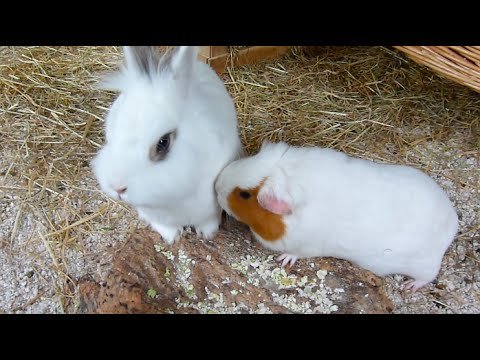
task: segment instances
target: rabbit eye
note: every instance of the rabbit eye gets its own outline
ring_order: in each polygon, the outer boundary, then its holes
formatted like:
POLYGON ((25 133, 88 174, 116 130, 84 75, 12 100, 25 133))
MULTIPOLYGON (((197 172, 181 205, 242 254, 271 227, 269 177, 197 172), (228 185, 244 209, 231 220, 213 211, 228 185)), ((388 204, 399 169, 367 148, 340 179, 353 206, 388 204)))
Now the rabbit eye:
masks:
POLYGON ((155 145, 151 148, 150 153, 150 159, 155 162, 165 159, 171 147, 176 135, 176 131, 171 131, 173 132, 168 133, 161 137, 155 145))
POLYGON ((240 191, 239 195, 244 199, 247 199, 251 197, 251 194, 249 192, 245 191, 240 191))
POLYGON ((156 149, 157 153, 163 153, 167 151, 168 151, 170 144, 170 134, 163 136, 158 142, 156 146, 156 149))

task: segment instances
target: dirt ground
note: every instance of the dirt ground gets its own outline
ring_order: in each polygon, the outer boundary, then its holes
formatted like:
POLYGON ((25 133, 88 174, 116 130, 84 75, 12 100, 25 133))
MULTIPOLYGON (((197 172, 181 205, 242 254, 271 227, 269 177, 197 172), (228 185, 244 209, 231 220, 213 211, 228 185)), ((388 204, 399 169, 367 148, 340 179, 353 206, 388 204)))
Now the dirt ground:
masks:
MULTIPOLYGON (((398 290, 403 277, 398 275, 385 277, 387 293, 394 304, 396 313, 480 313, 480 94, 438 76, 392 49, 384 48, 316 48, 313 54, 305 54, 296 49, 293 54, 268 62, 229 70, 223 77, 237 107, 240 132, 247 151, 254 152, 263 139, 285 140, 293 144, 305 144, 331 147, 372 160, 411 165, 424 170, 445 189, 457 210, 460 221, 459 234, 445 256, 437 282, 413 295, 406 295, 398 290)), ((89 161, 103 142, 102 119, 115 94, 93 89, 96 73, 114 68, 120 59, 120 49, 113 47, 2 47, 0 51, 0 150, 0 313, 74 313, 78 306, 78 280, 86 276, 101 282, 110 268, 113 248, 126 241, 135 231, 146 227, 133 210, 108 198, 100 191, 89 166, 89 161)), ((264 250, 265 259, 271 253, 264 250)))

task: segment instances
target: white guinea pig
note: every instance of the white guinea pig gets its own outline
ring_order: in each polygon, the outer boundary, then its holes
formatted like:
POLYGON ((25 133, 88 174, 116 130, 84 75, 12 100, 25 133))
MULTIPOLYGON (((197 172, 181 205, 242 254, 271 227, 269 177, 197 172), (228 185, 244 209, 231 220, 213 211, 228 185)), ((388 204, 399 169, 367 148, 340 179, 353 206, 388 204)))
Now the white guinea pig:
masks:
POLYGON ((137 210, 140 217, 147 221, 163 238, 167 243, 173 243, 180 235, 184 226, 193 225, 197 232, 210 239, 218 229, 221 218, 221 210, 217 202, 214 187, 215 180, 222 169, 241 154, 242 145, 238 134, 236 113, 233 102, 223 82, 208 65, 197 60, 197 47, 181 46, 162 56, 150 47, 124 47, 125 65, 121 71, 112 75, 104 81, 102 87, 119 91, 119 95, 110 108, 105 123, 106 143, 92 161, 93 170, 103 191, 111 197, 133 205, 137 210))
POLYGON ((436 279, 445 252, 457 234, 458 222, 457 215, 447 195, 432 179, 422 172, 411 167, 376 163, 372 161, 354 158, 332 149, 290 146, 285 143, 264 143, 256 155, 232 162, 221 173, 216 182, 217 197, 220 204, 230 215, 249 226, 257 240, 267 248, 284 253, 279 259, 292 265, 300 257, 329 256, 348 260, 380 276, 391 274, 404 274, 414 279, 404 283, 404 289, 414 291, 436 279))

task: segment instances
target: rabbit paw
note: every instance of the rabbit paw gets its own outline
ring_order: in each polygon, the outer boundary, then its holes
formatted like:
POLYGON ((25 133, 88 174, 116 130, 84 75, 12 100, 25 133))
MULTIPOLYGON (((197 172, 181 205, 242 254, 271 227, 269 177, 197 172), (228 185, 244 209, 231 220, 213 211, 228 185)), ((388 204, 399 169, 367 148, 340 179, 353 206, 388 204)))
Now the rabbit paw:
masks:
POLYGON ((206 239, 209 240, 213 238, 218 230, 220 224, 218 219, 214 219, 216 220, 212 220, 205 223, 200 226, 195 226, 195 230, 197 234, 197 235, 201 236, 206 239))
POLYGON ((165 242, 166 243, 170 245, 174 243, 180 237, 181 233, 181 232, 178 228, 169 226, 162 225, 155 223, 151 223, 151 227, 162 236, 162 237, 165 242))

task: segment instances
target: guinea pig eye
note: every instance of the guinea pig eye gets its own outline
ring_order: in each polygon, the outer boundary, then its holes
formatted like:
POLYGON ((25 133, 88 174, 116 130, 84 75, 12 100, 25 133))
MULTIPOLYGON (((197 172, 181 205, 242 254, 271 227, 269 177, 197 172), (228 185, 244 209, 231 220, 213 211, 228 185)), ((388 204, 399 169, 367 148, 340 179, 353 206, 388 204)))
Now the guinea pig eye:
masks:
POLYGON ((239 195, 244 199, 247 199, 251 197, 251 194, 249 192, 245 191, 240 191, 239 195))
POLYGON ((152 161, 157 162, 163 160, 167 155, 171 147, 176 135, 176 130, 166 134, 162 136, 154 146, 150 150, 149 156, 152 161))

